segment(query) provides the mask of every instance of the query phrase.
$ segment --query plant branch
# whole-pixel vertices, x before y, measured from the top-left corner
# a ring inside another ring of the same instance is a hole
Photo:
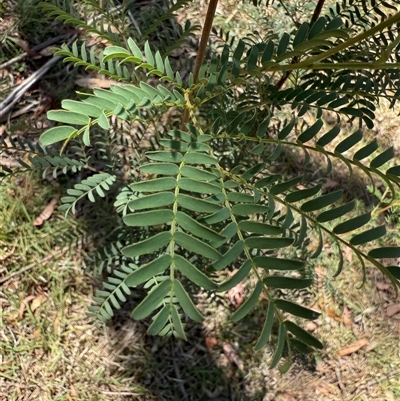
[[[217,6],[219,0],[210,0],[207,11],[206,17],[202,31],[200,44],[196,59],[194,68],[193,73],[194,79],[194,83],[197,83],[200,69],[204,59],[212,27]],[[189,118],[189,113],[187,109],[185,109],[181,125],[182,129]]]
[[[318,18],[319,17],[323,7],[325,0],[319,0],[317,4],[313,14],[311,18],[310,25],[312,25]],[[284,84],[287,80],[291,74],[291,71],[288,70],[281,78],[276,85],[277,90],[281,89]],[[297,56],[292,59],[292,64],[294,64],[298,63],[299,59]]]

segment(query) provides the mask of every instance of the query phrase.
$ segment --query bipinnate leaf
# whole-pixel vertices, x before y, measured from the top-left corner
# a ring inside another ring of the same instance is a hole
[[[265,346],[269,341],[274,321],[275,311],[274,303],[273,301],[269,301],[269,303],[265,320],[263,327],[263,328],[257,341],[254,347],[256,351],[259,350]]]
[[[312,347],[319,349],[323,349],[323,344],[317,339],[309,333],[294,323],[288,320],[287,320],[283,322],[286,328],[286,329],[296,336],[299,340]]]
[[[179,303],[186,314],[193,320],[197,322],[201,322],[204,318],[195,306],[193,302],[182,285],[179,280],[174,280],[173,284],[174,291]]]
[[[47,130],[41,135],[40,139],[40,143],[44,146],[48,146],[53,144],[64,140],[72,136],[77,131],[75,128],[68,126],[56,126],[58,127],[54,127]]]
[[[261,281],[258,281],[252,293],[248,299],[232,314],[231,319],[234,323],[240,320],[248,314],[255,306],[258,303],[261,292],[263,288],[263,285]]]
[[[317,319],[320,315],[320,313],[304,307],[295,303],[282,299],[273,300],[276,307],[283,310],[284,311],[299,317],[306,319],[313,320]]]
[[[148,294],[132,312],[131,317],[136,320],[142,320],[148,316],[156,309],[171,290],[172,282],[170,278],[169,278],[154,286]]]

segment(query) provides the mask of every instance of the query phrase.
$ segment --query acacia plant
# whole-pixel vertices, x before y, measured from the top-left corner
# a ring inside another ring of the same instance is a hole
[[[78,93],[78,100],[63,100],[61,110],[47,112],[48,119],[57,123],[42,134],[31,165],[48,170],[86,172],[61,200],[61,210],[73,213],[82,197],[97,203],[118,187],[114,206],[122,217],[124,226],[115,225],[116,238],[105,245],[96,271],[106,270],[108,275],[102,290],[98,290],[89,314],[106,322],[125,301],[133,288],[144,288],[147,293],[132,311],[132,318],[138,320],[151,317],[148,334],[184,338],[186,317],[199,322],[204,318],[194,303],[196,286],[207,292],[225,292],[244,281],[254,283],[246,300],[230,317],[234,322],[242,319],[260,302],[265,303],[264,322],[254,349],[264,347],[272,338],[275,345],[271,366],[276,366],[284,353],[290,357],[292,348],[322,347],[321,342],[302,328],[299,319],[316,319],[319,313],[284,297],[279,289],[304,289],[312,285],[312,272],[307,268],[322,252],[327,242],[336,250],[338,275],[344,264],[342,249],[349,248],[356,256],[365,275],[366,266],[375,266],[398,288],[400,275],[398,266],[383,266],[381,258],[400,257],[400,246],[381,246],[386,227],[372,221],[371,213],[355,214],[355,199],[343,200],[343,189],[328,190],[322,183],[335,169],[364,174],[372,185],[383,185],[394,201],[400,182],[400,166],[394,165],[394,148],[382,150],[376,140],[363,141],[363,130],[373,128],[376,106],[384,98],[395,108],[400,95],[400,16],[398,0],[343,0],[332,8],[318,0],[314,13],[283,34],[256,34],[238,38],[219,32],[218,44],[208,47],[218,0],[210,0],[193,69],[186,77],[170,55],[173,48],[181,45],[197,28],[188,23],[183,27],[169,21],[190,0],[170,0],[168,9],[154,7],[152,18],[140,17],[141,26],[126,37],[104,28],[111,14],[99,8],[103,19],[80,20],[73,7],[67,12],[47,1],[40,6],[57,19],[84,29],[108,43],[102,50],[87,46],[85,40],[61,47],[56,53],[75,65],[104,74],[119,82],[106,89],[95,89],[90,93]],[[296,158],[296,170],[283,168],[282,157]],[[46,147],[64,141],[60,156]],[[124,153],[106,151],[113,140]],[[72,144],[81,149],[72,160],[68,150]],[[253,0],[260,7],[270,7],[272,2]],[[109,161],[100,164],[96,161],[95,152]],[[94,7],[97,2],[86,0],[78,3]],[[129,164],[130,171],[122,175],[120,168]],[[326,121],[327,114],[336,118],[333,124]],[[144,138],[149,138],[145,147],[138,143]]]

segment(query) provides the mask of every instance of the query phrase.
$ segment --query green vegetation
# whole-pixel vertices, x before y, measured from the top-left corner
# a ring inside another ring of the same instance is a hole
[[[195,61],[185,64],[173,57],[196,31],[195,22],[180,26],[172,17],[190,5],[188,1],[171,2],[169,11],[154,6],[152,18],[133,22],[117,20],[110,6],[88,0],[64,9],[49,2],[39,4],[46,13],[65,23],[86,31],[87,37],[61,46],[55,53],[80,68],[112,79],[111,86],[78,92],[76,98],[62,100],[62,110],[49,110],[46,117],[55,124],[41,134],[40,144],[30,140],[1,141],[3,150],[29,154],[19,160],[18,172],[37,173],[55,184],[52,197],[65,187],[59,211],[65,213],[62,225],[83,225],[66,236],[48,236],[77,250],[76,240],[84,230],[84,245],[90,249],[86,264],[96,277],[106,276],[102,289],[97,290],[88,313],[94,322],[118,320],[127,305],[132,319],[144,322],[148,334],[186,339],[197,333],[193,322],[202,323],[209,337],[222,315],[224,337],[245,343],[242,357],[263,351],[271,366],[287,372],[298,352],[337,352],[342,348],[329,342],[326,333],[316,330],[325,314],[347,324],[334,302],[362,315],[368,307],[369,280],[379,274],[391,283],[395,295],[399,286],[400,268],[394,260],[400,256],[397,236],[400,174],[397,149],[372,136],[378,104],[386,101],[393,110],[400,94],[398,53],[400,40],[392,32],[400,22],[400,14],[393,11],[398,2],[354,1],[328,9],[321,0],[306,21],[293,18],[284,31],[268,22],[262,29],[275,28],[273,33],[224,32],[233,18],[213,31],[218,39],[206,52],[211,26],[225,23],[214,17],[216,2],[211,1]],[[233,303],[233,313],[220,309],[219,300],[241,287],[243,291]],[[282,2],[271,2],[268,15],[290,14]],[[337,275],[346,271],[343,288],[334,288],[330,275]],[[376,363],[383,365],[390,359],[384,346],[378,349]],[[337,335],[353,343],[358,336],[336,330]],[[11,177],[18,171],[4,165],[2,175]],[[368,285],[350,294],[346,287],[363,283]],[[42,234],[54,229],[44,223]],[[41,257],[51,255],[51,249],[45,249]],[[262,400],[262,390],[252,397]],[[381,382],[391,382],[387,373]],[[233,362],[241,369],[240,358]],[[195,366],[193,376],[201,375]],[[4,240],[11,239],[5,230]]]

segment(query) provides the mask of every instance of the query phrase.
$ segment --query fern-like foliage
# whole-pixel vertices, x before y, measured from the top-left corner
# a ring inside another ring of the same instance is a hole
[[[171,110],[182,113],[183,124],[155,133],[157,145],[141,154],[132,180],[117,198],[115,205],[128,229],[137,230],[136,239],[116,241],[99,256],[99,273],[105,267],[109,274],[103,289],[97,292],[90,315],[106,321],[127,299],[133,288],[143,287],[149,292],[133,310],[132,317],[139,320],[151,316],[149,334],[170,335],[185,339],[185,315],[196,321],[204,319],[184,285],[187,281],[207,291],[227,291],[251,275],[255,284],[246,301],[232,315],[233,322],[243,319],[257,304],[262,296],[268,298],[268,306],[255,348],[259,349],[271,340],[273,324],[278,324],[278,335],[271,366],[276,366],[286,349],[310,347],[322,348],[320,341],[300,327],[296,318],[315,319],[319,313],[277,295],[280,288],[294,290],[306,288],[312,284],[312,278],[304,275],[307,258],[315,259],[323,252],[325,240],[330,241],[336,248],[338,275],[344,266],[342,250],[345,246],[354,252],[365,272],[366,263],[376,266],[398,287],[399,270],[385,267],[379,259],[400,256],[400,247],[375,247],[373,242],[387,234],[385,225],[372,226],[371,212],[355,215],[355,201],[343,202],[343,191],[323,192],[322,180],[301,172],[288,176],[277,172],[277,162],[284,152],[294,152],[303,167],[309,166],[315,154],[324,156],[327,174],[340,162],[352,175],[354,170],[361,170],[374,184],[377,179],[384,183],[394,199],[400,185],[400,166],[394,164],[395,154],[392,148],[381,150],[376,141],[363,143],[363,126],[372,127],[376,102],[383,97],[395,102],[399,99],[398,58],[377,48],[362,49],[369,41],[388,42],[385,50],[397,51],[397,38],[387,33],[400,22],[400,13],[389,16],[383,11],[389,2],[372,1],[367,11],[364,2],[350,1],[312,23],[304,22],[293,32],[268,36],[258,42],[232,39],[204,62],[197,81],[191,73],[186,81],[172,67],[169,58],[146,42],[142,43],[129,38],[125,45],[109,45],[97,58],[75,44],[71,50],[63,47],[58,53],[74,63],[129,81],[106,89],[94,89],[92,94],[82,94],[79,101],[63,100],[61,110],[48,112],[48,118],[63,125],[52,127],[41,135],[41,142],[45,147],[61,141],[82,140],[85,146],[91,146],[93,129],[111,130],[110,117],[137,122],[147,127],[154,123],[154,117]],[[74,186],[62,200],[64,211],[74,210],[77,201],[86,195],[93,202],[97,193],[101,198],[116,180],[116,175],[109,172],[94,174]],[[307,244],[313,236],[317,238],[315,247],[305,258],[287,257],[293,249],[307,250]],[[322,116],[325,110],[336,113],[339,121],[331,127],[326,125]],[[142,71],[137,80],[130,80],[124,71]],[[339,122],[343,120],[355,123],[349,134]],[[291,76],[285,85],[275,77],[282,74]],[[306,114],[313,117],[313,122],[300,124]],[[171,7],[173,13],[186,2],[180,1]],[[277,122],[279,115],[291,115],[283,122]],[[142,79],[150,75],[153,86]],[[159,21],[167,20],[172,15],[166,13]],[[59,11],[51,11],[71,23]]]

